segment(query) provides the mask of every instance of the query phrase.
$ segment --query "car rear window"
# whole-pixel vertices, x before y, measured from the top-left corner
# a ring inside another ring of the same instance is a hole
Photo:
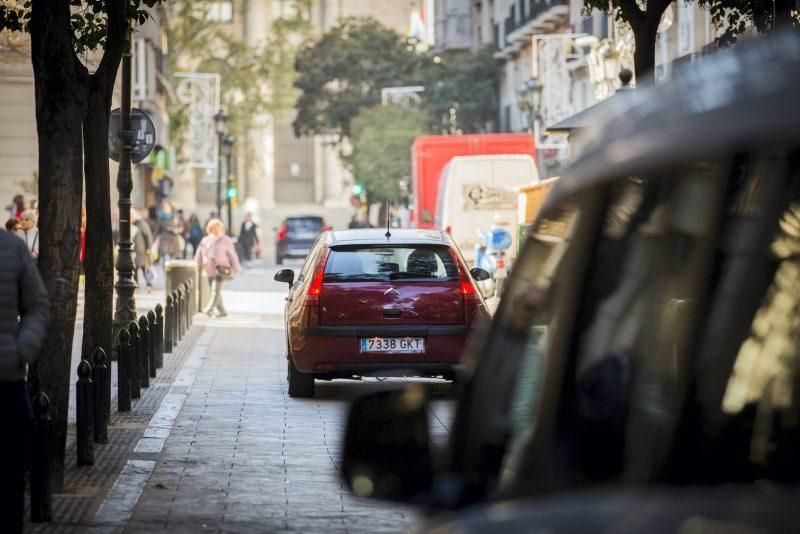
[[[421,246],[405,245],[401,246],[340,247],[332,249],[326,263],[324,279],[327,282],[348,282],[378,280],[399,280],[432,281],[459,280],[458,268],[447,246]]]
[[[318,218],[297,218],[295,219],[287,219],[287,228],[292,231],[315,232],[320,232],[323,226],[322,219]]]

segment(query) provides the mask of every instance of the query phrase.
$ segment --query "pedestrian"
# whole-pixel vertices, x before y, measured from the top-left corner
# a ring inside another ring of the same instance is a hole
[[[150,227],[152,235],[156,238],[160,235],[161,227],[158,217],[158,210],[156,206],[150,206],[147,210],[147,218],[146,220]]]
[[[39,252],[39,231],[37,227],[37,222],[35,210],[27,209],[21,215],[19,228],[16,233],[24,242],[29,253],[35,262],[38,260]]]
[[[179,233],[181,245],[181,249],[180,254],[182,259],[186,259],[186,250],[188,241],[189,233],[189,228],[188,221],[184,217],[183,210],[179,208],[176,212],[175,226],[180,226],[180,233]]]
[[[182,257],[184,245],[181,235],[183,228],[175,212],[168,212],[172,214],[172,219],[164,219],[162,215],[158,215],[161,222],[161,234],[158,238],[158,255],[165,259],[164,261]]]
[[[0,230],[0,404],[3,416],[3,437],[0,442],[0,515],[5,532],[22,532],[24,524],[25,477],[29,461],[27,454],[31,446],[30,439],[31,414],[26,385],[27,367],[37,359],[46,330],[49,313],[49,305],[45,290],[37,269],[23,242],[4,230]]]
[[[219,218],[216,211],[211,211],[208,218],[205,222],[203,226],[205,228],[211,220]]]
[[[197,252],[198,246],[203,237],[203,230],[201,226],[198,218],[196,214],[191,214],[189,221],[189,241],[192,247],[192,252],[193,254]]]
[[[244,260],[249,262],[252,258],[253,249],[260,243],[257,231],[257,225],[253,220],[252,213],[247,213],[241,227],[238,239],[238,241],[241,245]]]
[[[13,197],[12,204],[7,207],[9,218],[13,218],[20,219],[22,214],[25,210],[25,203],[23,195],[19,194]]]
[[[223,281],[230,280],[234,274],[241,271],[241,266],[232,241],[225,233],[224,223],[219,219],[210,219],[206,227],[207,234],[200,243],[195,258],[196,262],[203,275],[207,276],[211,281],[211,297],[203,311],[210,316],[217,310],[219,317],[227,316],[222,300],[221,290]]]
[[[140,270],[145,282],[148,293],[152,292],[153,287],[152,283],[154,278],[151,263],[150,252],[154,239],[149,225],[146,220],[142,219],[137,210],[132,210],[131,213],[131,240],[133,245],[135,269],[137,284]]]
[[[5,225],[5,230],[11,233],[15,233],[19,228],[20,224],[20,220],[15,217],[11,217],[13,218],[8,219]]]

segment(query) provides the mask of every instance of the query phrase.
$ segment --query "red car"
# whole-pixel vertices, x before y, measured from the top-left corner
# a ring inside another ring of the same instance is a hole
[[[286,308],[286,318],[289,395],[295,397],[312,397],[315,391],[315,379],[352,378],[365,375],[378,376],[439,376],[452,380],[471,323],[479,316],[488,316],[487,307],[474,282],[490,275],[480,268],[469,270],[455,244],[445,232],[425,230],[392,229],[389,236],[384,229],[365,229],[322,233],[314,244],[297,277],[291,269],[284,269],[275,274],[275,280],[288,283],[290,287]]]

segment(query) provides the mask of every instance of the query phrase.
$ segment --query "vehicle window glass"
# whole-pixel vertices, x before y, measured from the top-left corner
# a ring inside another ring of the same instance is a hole
[[[325,282],[351,282],[375,280],[394,280],[403,279],[428,281],[457,280],[459,276],[457,267],[449,248],[445,246],[409,245],[389,247],[384,246],[358,247],[343,247],[333,249],[328,258],[325,270]]]
[[[467,449],[456,453],[463,456],[465,462],[476,463],[468,455],[477,453],[488,465],[472,465],[468,467],[498,474],[500,489],[512,482],[521,467],[523,445],[532,434],[535,426],[546,368],[545,357],[548,335],[555,327],[547,297],[557,279],[558,269],[569,249],[573,231],[579,220],[577,208],[566,204],[561,211],[538,223],[537,227],[529,232],[529,237],[518,259],[514,274],[510,279],[503,298],[503,303],[494,320],[495,327],[483,341],[470,354],[466,364],[474,377],[470,386],[471,401],[464,404],[473,407],[468,417],[470,429],[480,435],[467,437],[466,442],[480,443],[482,448],[498,451],[497,459],[487,459],[485,454]],[[451,443],[458,451],[469,445]]]
[[[684,367],[688,353],[686,341],[694,324],[693,317],[703,284],[699,282],[713,255],[712,239],[717,223],[717,215],[724,186],[724,178],[717,167],[701,164],[673,171],[667,180],[658,176],[620,179],[614,184],[599,243],[590,269],[591,275],[578,321],[582,333],[576,347],[574,417],[574,472],[568,478],[575,480],[605,481],[619,477],[624,465],[630,413],[635,412],[640,424],[653,430],[653,435],[635,436],[642,442],[650,442],[658,431],[663,431],[678,409],[677,402],[679,370]]]
[[[287,219],[287,227],[289,231],[300,233],[300,232],[319,233],[322,229],[322,220],[317,218],[303,218],[291,219]]]
[[[727,431],[727,435],[746,445],[737,449],[739,456],[731,458],[737,466],[751,466],[746,471],[762,477],[765,473],[796,482],[800,477],[800,467],[796,459],[800,421],[800,393],[797,388],[800,363],[800,201],[795,200],[781,216],[778,230],[769,250],[770,259],[775,265],[774,274],[760,304],[752,318],[748,335],[738,348],[732,373],[728,380],[720,410],[729,418],[728,429],[737,428],[738,432]]]

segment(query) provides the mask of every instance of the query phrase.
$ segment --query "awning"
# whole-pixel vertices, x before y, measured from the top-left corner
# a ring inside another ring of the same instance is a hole
[[[617,107],[621,107],[634,89],[629,86],[622,86],[611,97],[586,108],[558,122],[551,126],[546,127],[546,131],[549,133],[570,134],[572,131],[588,127],[594,124],[600,116],[604,116],[607,109]]]

